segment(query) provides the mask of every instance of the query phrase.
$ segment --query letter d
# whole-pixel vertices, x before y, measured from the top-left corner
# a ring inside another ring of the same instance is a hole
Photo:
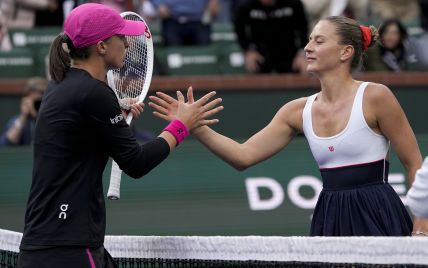
[[[253,210],[272,210],[280,206],[284,199],[284,192],[282,186],[275,180],[271,178],[263,177],[254,177],[252,178],[247,178],[245,182],[246,183],[246,187],[250,209]],[[267,188],[272,192],[272,196],[270,199],[262,200],[258,188],[262,187]]]

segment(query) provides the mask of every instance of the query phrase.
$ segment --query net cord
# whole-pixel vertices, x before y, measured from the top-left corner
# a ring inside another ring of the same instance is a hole
[[[424,237],[288,237],[266,236],[139,236],[105,236],[105,247],[114,258],[169,259],[236,260],[244,261],[248,260],[288,262],[296,261],[333,263],[399,264],[428,264],[428,238]],[[23,234],[0,229],[0,249],[9,251],[18,252],[20,240]]]

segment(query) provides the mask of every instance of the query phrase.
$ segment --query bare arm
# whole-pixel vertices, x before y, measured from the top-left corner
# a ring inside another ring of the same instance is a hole
[[[389,139],[406,171],[406,173],[410,187],[413,183],[416,172],[422,165],[422,157],[417,142],[416,138],[402,109],[396,98],[388,88],[382,85],[377,84],[373,84],[369,87],[375,87],[368,91],[368,94],[370,106],[373,109],[377,125],[381,133]],[[414,217],[413,231],[413,235],[421,233],[428,233],[428,219]]]
[[[225,136],[218,133],[206,126],[199,127],[193,131],[194,136],[211,151],[236,169],[241,170],[260,162],[274,155],[287,145],[297,133],[301,131],[302,119],[302,112],[306,99],[300,99],[288,103],[280,109],[268,125],[245,142],[241,144]],[[150,106],[156,109],[155,115],[164,119],[168,118],[159,114],[165,114],[166,110],[158,109],[162,106],[165,106],[164,97],[170,104],[172,100],[161,93],[156,97],[151,97],[152,102],[160,104],[159,106],[152,103]],[[188,96],[190,103],[193,96]]]
[[[367,90],[368,99],[370,106],[369,111],[373,111],[377,127],[381,133],[389,139],[393,147],[405,169],[409,184],[411,187],[416,172],[421,166],[422,162],[422,158],[415,135],[399,103],[391,91],[385,86],[378,84],[370,84],[370,90]]]
[[[295,121],[299,118],[299,113],[297,109],[299,105],[299,101],[293,101],[283,106],[277,113],[272,120],[267,126],[251,137],[245,142],[241,144],[206,127],[196,130],[194,134],[202,144],[219,157],[232,166],[239,170],[243,170],[264,160],[276,154],[288,144],[298,132]]]

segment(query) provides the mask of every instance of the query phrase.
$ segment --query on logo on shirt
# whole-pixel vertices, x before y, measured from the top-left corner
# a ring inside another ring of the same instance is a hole
[[[110,118],[110,120],[112,124],[116,124],[124,119],[123,115],[121,114],[116,115],[114,118]]]
[[[66,211],[68,210],[68,204],[62,204],[60,207],[61,212],[59,214],[59,219],[64,219],[64,221],[67,217]]]

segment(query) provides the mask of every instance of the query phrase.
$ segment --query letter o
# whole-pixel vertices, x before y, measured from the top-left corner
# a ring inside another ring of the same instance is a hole
[[[290,199],[295,205],[301,208],[306,209],[311,209],[315,208],[316,202],[317,204],[318,197],[322,189],[322,182],[317,178],[313,176],[304,175],[298,176],[289,181],[287,192]],[[306,198],[301,195],[299,190],[303,186],[308,186],[313,189],[315,193],[312,198]]]

